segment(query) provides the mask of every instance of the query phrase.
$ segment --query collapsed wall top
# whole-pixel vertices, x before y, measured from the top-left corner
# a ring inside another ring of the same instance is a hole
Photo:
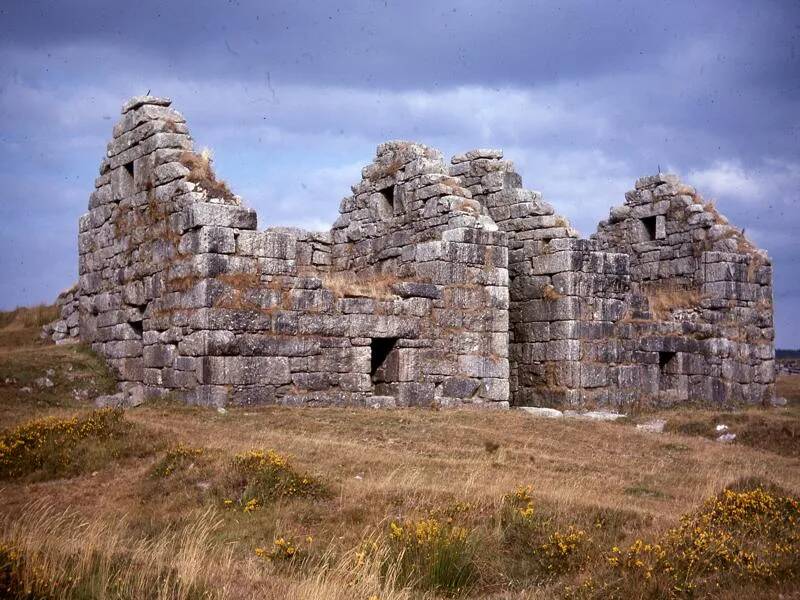
[[[121,382],[121,399],[173,393],[199,403],[280,403],[415,405],[508,405],[508,285],[506,237],[445,171],[440,155],[423,146],[406,142],[383,144],[351,197],[342,202],[342,217],[332,232],[310,232],[289,228],[257,229],[256,214],[216,178],[209,155],[195,152],[184,118],[164,99],[143,97],[124,105],[79,233],[80,279],[76,291],[80,338],[108,360]]]
[[[58,342],[78,337],[107,359],[120,380],[120,401],[170,393],[205,404],[241,403],[506,406],[510,404],[632,407],[693,402],[726,405],[769,401],[775,389],[771,261],[709,204],[672,174],[642,178],[589,239],[583,239],[540,193],[524,188],[521,177],[500,150],[478,149],[454,156],[447,165],[439,151],[410,141],[385,142],[342,203],[330,232],[281,227],[257,228],[257,216],[215,174],[209,153],[195,151],[185,120],[166,99],[143,95],[124,104],[79,229],[79,282],[59,299],[63,317],[46,331]]]

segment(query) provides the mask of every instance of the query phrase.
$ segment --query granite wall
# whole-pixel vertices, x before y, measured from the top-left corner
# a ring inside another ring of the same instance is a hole
[[[133,98],[123,108],[79,230],[79,284],[59,297],[61,316],[44,333],[61,344],[79,338],[105,357],[120,379],[119,402],[171,393],[201,404],[258,403],[417,406],[481,406],[536,405],[625,408],[640,404],[671,405],[690,402],[720,405],[766,402],[773,397],[775,372],[772,313],[772,273],[770,259],[691,188],[669,174],[642,178],[592,237],[583,240],[539,193],[525,188],[513,165],[497,150],[475,150],[453,157],[448,166],[436,149],[400,140],[381,144],[350,195],[341,201],[340,215],[330,231],[314,232],[282,227],[257,228],[257,216],[214,175],[210,156],[195,151],[184,119],[165,98]]]

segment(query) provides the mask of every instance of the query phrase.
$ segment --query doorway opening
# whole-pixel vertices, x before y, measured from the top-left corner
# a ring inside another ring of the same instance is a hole
[[[386,369],[389,357],[396,345],[398,338],[373,338],[370,345],[371,353],[371,376],[373,383],[385,382],[387,378]]]
[[[677,356],[676,352],[668,351],[659,351],[659,386],[662,391],[671,390],[676,388],[677,380]]]

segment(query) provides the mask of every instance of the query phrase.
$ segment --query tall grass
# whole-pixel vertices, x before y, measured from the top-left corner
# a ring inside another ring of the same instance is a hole
[[[162,600],[227,598],[227,586],[220,580],[220,573],[232,573],[232,555],[211,540],[219,524],[211,511],[204,513],[182,531],[165,531],[157,537],[132,541],[124,537],[124,522],[109,523],[95,519],[87,521],[69,510],[59,511],[44,502],[37,502],[27,506],[21,515],[15,518],[5,517],[0,524],[0,598],[47,598],[51,600],[144,598]]]
[[[213,158],[209,149],[205,149],[199,153],[189,152],[182,153],[179,159],[181,163],[189,169],[187,176],[188,180],[195,183],[208,192],[210,198],[219,198],[231,204],[237,204],[239,203],[236,197],[230,189],[225,181],[218,178],[213,167]]]
[[[49,305],[41,304],[33,307],[19,307],[10,311],[0,311],[0,329],[28,329],[41,327],[59,318],[59,308],[55,305]]]

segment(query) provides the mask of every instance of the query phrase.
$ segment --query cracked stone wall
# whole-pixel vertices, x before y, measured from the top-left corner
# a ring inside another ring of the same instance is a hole
[[[195,152],[184,119],[164,99],[145,97],[128,101],[109,147],[79,233],[80,279],[67,313],[73,321],[76,305],[80,338],[108,360],[121,382],[120,400],[172,393],[201,404],[254,403],[377,405],[508,405],[507,314],[508,289],[506,236],[486,217],[477,217],[468,193],[434,181],[447,172],[439,155],[423,146],[400,142],[382,145],[351,197],[342,202],[342,217],[330,233],[276,227],[258,231],[256,214],[203,170],[209,161]],[[379,193],[391,183],[397,194],[388,200]],[[78,332],[57,323],[53,329],[60,335]]]
[[[523,188],[521,178],[499,150],[476,150],[453,158],[450,173],[462,181],[509,237],[510,309],[510,384],[513,403],[519,405],[572,405],[609,404],[608,390],[618,391],[618,386],[609,384],[608,365],[597,368],[596,349],[590,346],[593,339],[605,339],[607,328],[620,318],[625,308],[625,297],[629,289],[628,255],[600,251],[593,242],[580,239],[565,217],[556,214],[552,206],[544,201],[540,193]]]
[[[642,178],[626,196],[626,205],[611,210],[611,216],[590,239],[580,239],[564,217],[557,215],[539,193],[523,188],[521,178],[499,150],[476,150],[453,158],[449,173],[460,180],[509,238],[510,308],[510,389],[514,405],[609,406],[621,409],[641,404],[662,405],[690,402],[724,405],[767,402],[774,394],[774,343],[771,263],[765,252],[757,249],[711,205],[704,205],[695,191],[670,174]]]
[[[120,400],[172,393],[201,404],[258,403],[415,406],[430,405],[629,407],[693,402],[729,405],[771,400],[775,374],[772,315],[771,261],[690,188],[671,175],[644,177],[589,239],[582,239],[539,193],[523,187],[521,178],[500,150],[474,150],[454,157],[447,166],[438,150],[410,142],[384,142],[340,206],[340,215],[329,232],[311,232],[283,226],[257,230],[257,215],[213,176],[207,156],[195,152],[185,121],[164,98],[140,97],[128,102],[114,131],[79,233],[80,279],[76,287],[60,296],[61,318],[44,331],[59,344],[79,337],[107,359],[120,378]]]
[[[627,193],[625,204],[611,210],[609,220],[601,222],[592,240],[603,250],[624,253],[629,256],[631,285],[627,310],[611,338],[622,358],[634,357],[643,365],[629,369],[651,396],[669,405],[686,400],[724,405],[767,402],[773,398],[775,374],[773,312],[772,265],[767,253],[752,246],[741,230],[731,225],[712,204],[704,202],[692,187],[681,182],[676,176],[660,174],[639,179],[634,189]]]

